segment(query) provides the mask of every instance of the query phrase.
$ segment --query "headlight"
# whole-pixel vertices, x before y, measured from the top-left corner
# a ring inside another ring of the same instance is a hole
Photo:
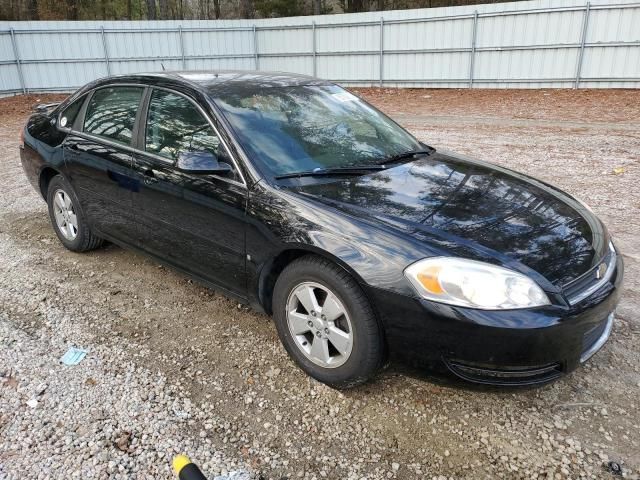
[[[477,261],[447,257],[435,257],[418,261],[405,269],[404,274],[422,297],[437,302],[467,307],[490,310],[526,308],[550,304],[549,299],[539,286],[532,280],[526,276],[508,269]]]

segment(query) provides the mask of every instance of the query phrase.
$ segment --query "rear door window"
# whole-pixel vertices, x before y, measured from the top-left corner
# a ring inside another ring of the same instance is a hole
[[[143,87],[126,87],[110,87],[97,90],[93,95],[87,107],[84,123],[84,132],[93,134],[126,145],[130,145],[132,140],[135,121],[142,97]]]

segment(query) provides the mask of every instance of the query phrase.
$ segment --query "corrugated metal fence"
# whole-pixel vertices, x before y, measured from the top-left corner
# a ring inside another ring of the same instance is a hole
[[[640,86],[640,3],[634,0],[611,2],[604,0],[581,3],[552,0],[535,0],[524,2],[456,7],[278,19],[221,21],[33,22],[0,22],[0,93],[39,91],[70,91],[91,80],[105,75],[144,71],[187,69],[252,69],[288,71],[308,74],[351,85],[508,88],[513,87],[609,87],[636,88]]]

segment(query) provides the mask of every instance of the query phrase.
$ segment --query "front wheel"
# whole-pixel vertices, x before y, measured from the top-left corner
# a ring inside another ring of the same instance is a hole
[[[351,276],[340,267],[320,257],[314,256],[305,256],[293,262],[284,269],[276,282],[273,301],[275,321],[279,336],[288,353],[305,372],[314,378],[334,388],[348,388],[363,383],[372,377],[382,365],[384,352],[383,337],[375,315],[363,291]]]
[[[60,241],[67,249],[77,252],[88,251],[100,247],[104,241],[92,233],[83,214],[77,197],[70,184],[59,174],[51,179],[48,188],[47,199],[49,214],[53,228]]]

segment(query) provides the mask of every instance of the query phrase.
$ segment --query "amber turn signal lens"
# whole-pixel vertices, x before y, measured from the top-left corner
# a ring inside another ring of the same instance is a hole
[[[444,293],[444,290],[440,284],[438,277],[441,271],[441,267],[435,266],[431,266],[420,272],[417,276],[418,280],[426,290],[434,294],[440,294]]]

